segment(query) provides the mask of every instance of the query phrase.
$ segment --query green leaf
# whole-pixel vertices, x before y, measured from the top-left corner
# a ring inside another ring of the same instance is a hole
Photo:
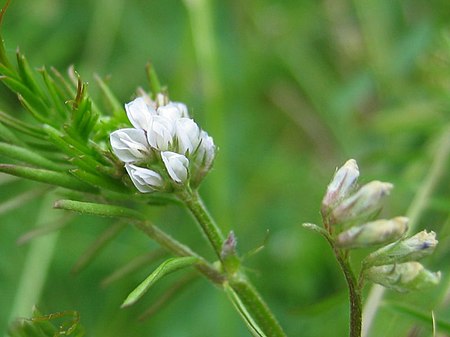
[[[0,122],[0,139],[2,139],[9,143],[13,143],[19,145],[25,145],[25,143],[18,138],[11,130]]]
[[[145,217],[143,214],[132,209],[112,205],[95,203],[75,201],[73,200],[59,200],[54,203],[54,208],[67,210],[77,212],[82,214],[109,217],[125,218],[127,219],[144,221]]]
[[[177,281],[161,294],[158,298],[154,300],[150,307],[143,312],[138,318],[141,321],[149,319],[153,315],[160,310],[176,297],[180,295],[185,288],[189,285],[193,283],[199,276],[196,272],[192,272]]]
[[[45,68],[42,68],[39,70],[43,78],[46,87],[51,99],[52,103],[60,117],[65,120],[68,114],[69,110],[68,106],[65,103],[67,99],[64,94],[50,75]]]
[[[38,111],[47,112],[48,108],[46,104],[42,100],[40,96],[33,92],[24,84],[19,79],[12,77],[5,76],[0,78],[9,89],[17,94],[19,94],[24,97],[25,100],[30,103],[32,107]]]
[[[97,169],[106,170],[109,169],[102,166],[111,164],[101,155],[86,145],[80,142],[66,134],[56,129],[49,125],[43,125],[43,129],[50,138],[51,141],[65,153],[74,158],[78,165],[83,168],[94,173]]]
[[[152,285],[165,276],[171,273],[185,268],[193,265],[200,260],[196,257],[191,256],[187,257],[181,257],[173,258],[169,259],[164,262],[153,272],[135,289],[130,293],[123,303],[121,307],[125,307],[129,306],[133,304],[141,298],[149,289]]]
[[[24,166],[13,165],[7,164],[0,164],[0,172],[2,172],[23,178],[32,180],[48,184],[53,185],[59,186],[79,191],[86,192],[96,193],[99,191],[91,186],[86,184],[79,180],[67,174],[62,172],[58,172],[42,169],[33,168]]]
[[[44,138],[45,134],[43,131],[35,126],[31,125],[13,117],[6,113],[2,111],[0,111],[0,121],[9,126],[21,132],[37,138]]]
[[[79,169],[70,170],[70,172],[79,179],[89,184],[100,188],[101,189],[107,189],[114,192],[121,193],[129,194],[131,192],[119,182],[121,181],[111,179],[107,176],[100,176],[95,174],[89,173]],[[99,172],[94,172],[97,173]]]
[[[427,312],[419,310],[415,307],[408,306],[402,303],[392,302],[386,302],[386,307],[391,309],[395,311],[408,316],[416,322],[419,322],[426,326],[431,328],[433,321],[432,312],[430,311]],[[435,324],[438,331],[442,333],[450,334],[450,322],[445,320],[435,318]]]
[[[24,55],[19,52],[19,50],[17,50],[16,55],[18,68],[18,72],[24,84],[29,88],[31,92],[35,93],[35,96],[45,97],[43,92],[37,83],[33,75],[33,73]]]
[[[0,154],[17,160],[25,163],[34,165],[43,168],[55,171],[61,171],[65,168],[60,166],[40,155],[37,152],[24,148],[6,143],[0,142]]]
[[[240,297],[228,283],[228,282],[223,283],[223,287],[230,300],[235,307],[238,312],[241,316],[246,324],[248,328],[254,337],[266,337],[266,335],[258,325],[255,321],[252,316],[247,309]]]

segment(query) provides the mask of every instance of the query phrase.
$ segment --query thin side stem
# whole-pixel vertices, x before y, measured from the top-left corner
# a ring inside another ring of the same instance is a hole
[[[362,285],[362,280],[357,279],[350,264],[349,257],[346,251],[342,251],[341,249],[337,248],[331,236],[331,226],[323,212],[322,211],[324,227],[327,229],[327,233],[321,233],[329,243],[344,275],[349,289],[350,313],[350,337],[361,337],[362,325],[362,297],[361,293]]]
[[[200,262],[194,266],[200,271],[200,272],[215,284],[221,284],[225,281],[225,276],[221,273],[202,257],[193,251],[188,247],[179,242],[166,233],[159,229],[159,228],[148,222],[135,221],[135,226],[160,245],[167,250],[178,256],[194,256],[198,258]]]

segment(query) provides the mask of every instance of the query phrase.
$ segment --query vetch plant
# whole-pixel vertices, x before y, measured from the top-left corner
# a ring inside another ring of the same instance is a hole
[[[101,235],[99,242],[108,242],[128,224],[136,228],[160,246],[170,256],[124,296],[122,307],[132,306],[142,298],[152,286],[169,274],[188,269],[202,276],[224,292],[254,336],[281,337],[286,335],[271,310],[248,277],[237,247],[238,240],[233,231],[224,234],[208,210],[199,193],[199,186],[211,170],[218,151],[213,138],[190,117],[188,108],[184,103],[172,101],[151,67],[147,69],[151,89],[149,93],[139,89],[134,99],[123,105],[101,78],[96,78],[104,100],[93,100],[88,91],[88,86],[72,68],[66,77],[54,69],[41,68],[37,72],[31,68],[23,55],[17,50],[15,65],[9,58],[2,41],[0,45],[0,80],[13,92],[29,115],[23,120],[10,113],[0,112],[0,153],[4,162],[0,164],[0,172],[50,185],[52,194],[59,197],[54,204],[54,208],[77,213],[112,218],[111,227]],[[401,292],[426,288],[439,282],[440,274],[428,271],[417,261],[431,254],[437,245],[434,232],[423,231],[413,236],[407,236],[408,218],[400,216],[387,219],[375,219],[392,189],[393,184],[377,181],[370,182],[358,188],[359,169],[355,160],[349,160],[338,170],[327,188],[321,207],[323,227],[312,224],[303,224],[307,228],[317,231],[327,239],[345,276],[349,289],[351,320],[350,336],[355,337],[361,335],[362,290],[365,283],[370,281]],[[201,236],[210,247],[214,257],[211,261],[149,220],[148,208],[168,204],[186,208],[195,220]],[[40,336],[49,333],[69,334],[76,330],[78,337],[83,335],[77,312],[42,315],[35,309],[32,319],[19,321],[10,331],[11,336],[23,336],[23,331],[37,331]],[[374,249],[362,262],[360,270],[356,274],[350,263],[351,250],[370,247]],[[59,331],[50,323],[54,318],[72,318]],[[80,268],[94,258],[93,254],[83,258]],[[92,251],[96,252],[102,247],[94,245]],[[5,7],[0,15],[0,22],[5,11]]]
[[[328,187],[322,202],[321,212],[323,224],[323,228],[306,222],[303,226],[319,233],[328,241],[344,275],[348,286],[350,305],[350,337],[361,336],[362,318],[362,290],[366,282],[370,281],[400,292],[404,292],[423,289],[438,284],[441,276],[439,272],[432,272],[424,268],[422,264],[417,261],[431,254],[434,250],[438,242],[435,238],[435,232],[422,231],[410,237],[406,235],[408,228],[408,218],[400,216],[390,219],[373,220],[379,213],[393,187],[390,183],[375,181],[370,182],[358,188],[359,169],[355,159],[350,159],[340,168],[336,172]],[[380,247],[362,260],[360,271],[356,273],[350,262],[350,257],[352,249]]]
[[[111,225],[121,231],[123,222],[133,225],[172,255],[156,269],[124,299],[123,307],[130,306],[143,296],[154,283],[168,274],[182,269],[193,268],[226,293],[254,336],[286,336],[267,305],[245,274],[236,247],[236,240],[233,233],[225,236],[208,211],[198,192],[198,187],[212,167],[217,152],[213,139],[190,118],[185,104],[171,101],[161,87],[154,71],[148,68],[152,93],[139,92],[137,97],[123,107],[103,81],[97,77],[98,84],[102,91],[106,104],[95,103],[88,93],[87,86],[72,68],[68,79],[54,69],[41,68],[38,73],[31,69],[24,56],[18,51],[16,67],[8,58],[4,46],[0,43],[0,70],[2,82],[14,93],[32,118],[25,121],[0,111],[0,154],[12,161],[0,164],[1,172],[53,186],[54,193],[63,197],[54,203],[55,208],[79,213],[109,217],[118,220]],[[216,261],[209,261],[148,220],[144,210],[150,205],[169,204],[185,206],[193,216],[216,257]]]

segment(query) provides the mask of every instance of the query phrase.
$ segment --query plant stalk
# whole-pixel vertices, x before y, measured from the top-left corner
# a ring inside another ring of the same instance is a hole
[[[361,289],[358,281],[350,265],[348,256],[333,245],[332,244],[334,253],[343,272],[348,286],[349,291],[350,309],[350,337],[361,337],[362,325],[362,302]]]
[[[265,334],[264,337],[284,337],[286,336],[277,320],[267,305],[251,283],[240,270],[230,274],[225,267],[225,271],[227,280],[252,318]],[[212,217],[209,213],[196,190],[192,191],[184,191],[179,194],[180,198],[185,204],[199,224],[204,234],[213,248],[218,258],[224,264],[221,254],[224,241],[223,234]]]
[[[196,220],[200,226],[203,233],[211,245],[219,260],[222,261],[222,257],[221,255],[224,239],[224,237],[220,229],[206,208],[197,191],[198,190],[184,190],[178,194],[181,200],[182,200]]]

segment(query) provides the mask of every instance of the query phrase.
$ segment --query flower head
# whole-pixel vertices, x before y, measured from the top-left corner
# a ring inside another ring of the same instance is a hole
[[[125,163],[125,167],[133,183],[140,192],[151,192],[157,190],[164,190],[168,191],[182,184],[190,183],[195,188],[210,169],[215,156],[215,146],[212,138],[204,131],[200,129],[193,119],[189,118],[188,110],[185,104],[177,102],[169,102],[166,96],[159,94],[154,102],[148,95],[141,96],[129,103],[125,104],[125,109],[129,120],[134,128],[121,129],[111,133],[110,138],[112,150],[119,159]]]

